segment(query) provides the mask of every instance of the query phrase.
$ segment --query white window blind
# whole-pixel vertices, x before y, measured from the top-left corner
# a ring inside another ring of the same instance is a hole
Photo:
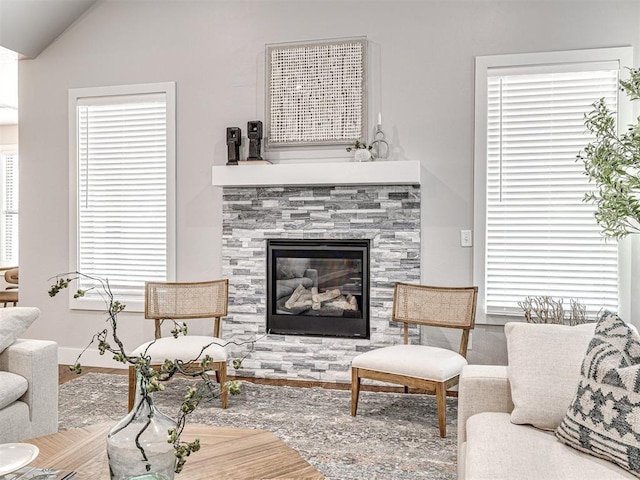
[[[593,215],[595,206],[582,202],[584,194],[591,189],[582,162],[576,161],[576,155],[591,140],[584,125],[584,114],[591,111],[593,102],[603,97],[614,112],[617,108],[618,69],[604,64],[594,70],[594,65],[562,65],[556,68],[543,67],[538,70],[531,66],[489,71],[487,85],[486,208],[485,268],[486,312],[490,314],[523,314],[517,303],[527,296],[544,295],[564,298],[567,308],[571,297],[579,299],[593,315],[603,307],[616,310],[618,306],[618,249],[615,240],[604,241]]]
[[[19,182],[18,173],[18,155],[3,155],[0,163],[2,170],[2,182],[3,188],[1,218],[2,229],[1,244],[1,260],[7,263],[13,263],[18,264],[19,255],[18,244],[18,200],[19,196],[18,189]]]
[[[77,183],[76,213],[77,217],[75,270],[87,275],[107,279],[115,298],[123,303],[143,301],[144,281],[161,281],[169,279],[170,203],[168,188],[170,172],[169,151],[167,100],[165,93],[139,93],[122,95],[94,96],[73,94],[75,101],[77,135],[76,139]],[[96,283],[83,277],[77,286],[87,291]]]

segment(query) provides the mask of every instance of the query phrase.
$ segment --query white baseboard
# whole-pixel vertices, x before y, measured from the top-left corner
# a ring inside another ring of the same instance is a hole
[[[127,369],[128,366],[119,362],[115,361],[110,353],[105,353],[104,355],[100,355],[98,349],[90,349],[85,351],[80,360],[80,364],[83,366],[100,367],[118,369]],[[83,350],[78,348],[59,347],[58,352],[58,363],[62,365],[74,365],[78,356]]]

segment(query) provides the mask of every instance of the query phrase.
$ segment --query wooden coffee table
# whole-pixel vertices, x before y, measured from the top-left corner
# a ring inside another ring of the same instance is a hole
[[[176,476],[176,480],[191,480],[232,479],[241,480],[264,479],[323,479],[324,477],[293,450],[271,432],[264,430],[218,427],[190,424],[185,427],[182,437],[185,441],[191,441],[196,438],[200,439],[201,449],[189,457],[182,473]],[[106,435],[113,424],[105,423],[84,428],[65,430],[58,433],[33,439],[26,441],[40,448],[40,455],[31,465],[77,471],[76,480],[109,480],[109,472],[106,454]]]

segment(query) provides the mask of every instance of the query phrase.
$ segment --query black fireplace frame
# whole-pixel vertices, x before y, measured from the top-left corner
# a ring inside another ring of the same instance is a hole
[[[370,239],[340,240],[329,239],[315,240],[283,239],[267,239],[267,289],[266,332],[272,334],[334,337],[370,339]],[[328,251],[362,252],[362,284],[363,298],[361,308],[361,318],[279,314],[275,310],[275,288],[276,283],[275,266],[276,259],[281,256],[294,257],[308,257],[323,258],[323,251]]]

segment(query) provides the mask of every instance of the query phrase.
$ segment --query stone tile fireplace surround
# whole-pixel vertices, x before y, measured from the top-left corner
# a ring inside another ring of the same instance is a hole
[[[312,183],[308,177],[288,182],[302,185],[269,185],[268,178],[263,185],[228,185],[215,174],[231,168],[234,175],[243,170],[256,167],[236,167],[214,167],[214,185],[223,186],[223,222],[222,255],[223,277],[229,279],[229,312],[223,323],[222,335],[226,339],[240,339],[259,338],[252,353],[244,360],[239,376],[330,382],[350,382],[350,366],[353,356],[368,349],[402,342],[402,329],[391,320],[393,286],[396,281],[420,283],[420,194],[419,177],[411,184],[337,184],[347,180],[336,180],[335,184],[307,186],[302,183]],[[370,261],[370,339],[265,334],[266,318],[266,239],[367,239],[371,240]],[[274,166],[257,166],[275,172]],[[242,350],[231,348],[232,354],[239,354]],[[419,335],[416,329],[411,335]]]

